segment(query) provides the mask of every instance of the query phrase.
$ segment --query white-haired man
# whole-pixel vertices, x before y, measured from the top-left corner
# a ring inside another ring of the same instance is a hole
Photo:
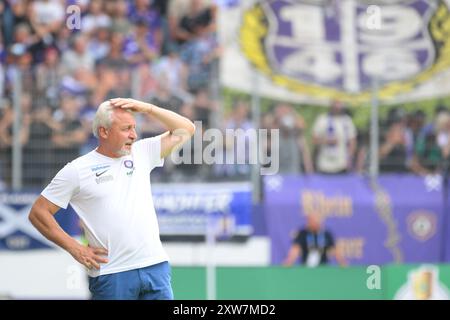
[[[37,199],[30,211],[29,218],[32,224],[47,238],[70,253],[79,262],[88,268],[89,286],[93,299],[174,299],[170,281],[170,268],[167,256],[160,242],[158,224],[152,199],[149,174],[153,168],[163,165],[163,158],[194,135],[195,127],[191,121],[177,114],[154,105],[131,99],[116,98],[102,103],[97,110],[93,125],[93,133],[98,139],[99,143],[96,149],[68,163],[53,179]],[[62,230],[54,218],[54,214],[61,208],[65,208],[70,204],[81,219],[89,245],[85,247]],[[168,131],[157,137],[137,140],[134,112],[150,114],[167,127]]]

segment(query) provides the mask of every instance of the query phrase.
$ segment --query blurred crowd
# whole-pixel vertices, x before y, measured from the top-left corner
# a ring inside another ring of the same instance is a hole
[[[1,0],[0,5],[0,177],[7,185],[11,183],[14,114],[12,105],[17,87],[16,75],[20,74],[20,130],[18,141],[23,146],[22,175],[25,186],[40,187],[70,160],[95,148],[96,142],[91,132],[91,122],[97,106],[103,101],[115,97],[131,97],[150,102],[177,112],[195,121],[202,121],[202,131],[209,128],[246,130],[254,128],[248,101],[236,101],[230,111],[219,117],[224,111],[220,104],[218,89],[218,64],[222,51],[216,34],[217,4],[212,0],[34,0]],[[369,133],[356,129],[351,116],[342,103],[334,101],[327,112],[317,117],[310,127],[292,105],[285,103],[276,104],[262,115],[259,127],[266,129],[279,129],[279,141],[277,145],[267,143],[265,152],[270,154],[272,148],[279,148],[280,174],[318,174],[363,173],[367,171],[369,160]],[[394,108],[382,122],[379,158],[381,172],[412,172],[423,175],[436,173],[446,169],[446,160],[450,152],[450,112],[442,105],[436,110],[433,121],[428,121],[421,110],[408,114],[400,108]],[[176,164],[168,160],[163,169],[158,169],[153,177],[157,181],[176,181],[241,180],[250,178],[250,165],[246,164]],[[250,142],[246,136],[245,150],[236,150],[235,137],[224,141],[223,148],[216,150],[218,157],[236,157],[240,154],[249,154]],[[137,119],[140,137],[153,136],[163,132],[163,128],[150,117]],[[190,153],[203,152],[193,142]],[[79,12],[81,19],[76,21]]]
[[[96,107],[103,101],[115,97],[131,97],[154,103],[182,114],[192,119],[202,120],[208,127],[217,94],[214,90],[219,57],[221,53],[216,34],[216,5],[210,0],[137,0],[133,1],[117,0],[1,0],[0,5],[0,122],[1,175],[4,181],[10,182],[14,115],[12,106],[15,90],[20,90],[21,119],[20,140],[23,151],[23,176],[26,185],[40,186],[67,162],[96,146],[90,127]],[[140,135],[144,137],[161,133],[164,129],[151,119],[139,119]],[[21,77],[19,89],[16,80],[19,73]]]
[[[357,130],[353,122],[351,111],[338,101],[334,101],[330,106],[329,111],[318,116],[311,125],[311,138],[309,144],[305,136],[306,130],[306,123],[299,113],[295,112],[292,106],[285,104],[276,105],[274,109],[264,115],[263,122],[263,128],[280,128],[280,173],[302,173],[339,174],[348,173],[365,174],[369,173],[370,157],[369,122],[365,128]],[[408,172],[420,175],[448,174],[448,168],[450,152],[450,111],[445,105],[439,105],[435,108],[432,119],[428,119],[424,111],[418,109],[408,113],[401,107],[390,107],[388,114],[380,119],[378,160],[380,173],[404,173]]]

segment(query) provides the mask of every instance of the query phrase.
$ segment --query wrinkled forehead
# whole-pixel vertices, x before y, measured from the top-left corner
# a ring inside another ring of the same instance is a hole
[[[121,125],[135,125],[136,123],[133,113],[119,108],[115,108],[113,111],[112,116],[112,124]]]

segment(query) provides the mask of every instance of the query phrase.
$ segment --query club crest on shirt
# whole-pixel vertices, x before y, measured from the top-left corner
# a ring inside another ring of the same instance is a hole
[[[132,160],[126,160],[125,159],[124,164],[125,167],[130,169],[133,168],[134,164]]]
[[[132,160],[125,160],[124,162],[124,166],[129,169],[130,169],[132,170],[127,171],[126,175],[129,176],[131,176],[133,173],[135,169],[134,164]]]

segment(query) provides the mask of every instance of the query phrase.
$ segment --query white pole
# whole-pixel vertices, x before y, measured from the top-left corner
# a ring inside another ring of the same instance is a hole
[[[216,223],[215,218],[213,214],[208,214],[206,226],[206,241],[207,247],[206,270],[206,284],[207,300],[216,300],[216,265],[214,255],[215,248],[216,242]]]
[[[257,159],[256,164],[251,165],[251,177],[253,193],[252,199],[254,204],[258,204],[261,200],[261,188],[260,166],[260,162],[258,148],[259,143],[258,142],[259,136],[257,133],[255,142],[250,144],[251,148],[249,152],[253,153],[254,159]],[[256,70],[253,69],[252,74],[253,81],[252,96],[251,104],[252,116],[252,124],[254,129],[258,130],[260,126],[260,106],[259,83],[259,76]]]

